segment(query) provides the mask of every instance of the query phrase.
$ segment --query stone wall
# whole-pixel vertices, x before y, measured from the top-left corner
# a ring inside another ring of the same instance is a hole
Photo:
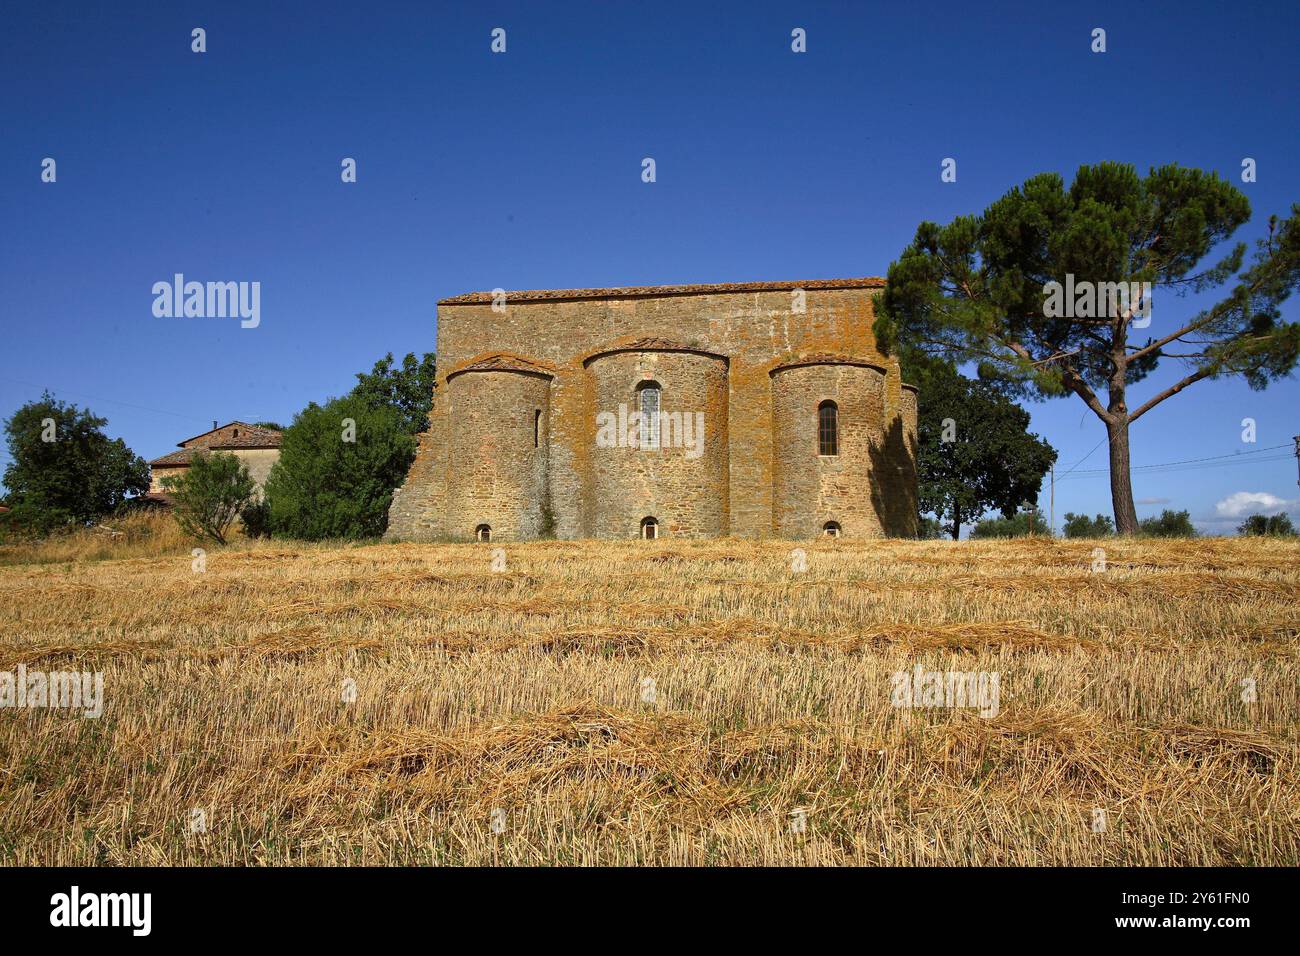
[[[522,537],[532,537],[539,482],[556,537],[623,537],[638,533],[640,518],[654,514],[664,536],[729,534],[743,537],[806,536],[812,517],[836,507],[847,535],[903,534],[914,528],[915,474],[904,419],[907,408],[895,359],[879,354],[872,334],[873,298],[883,286],[882,280],[828,280],[816,282],[507,294],[502,311],[494,311],[490,293],[469,294],[438,303],[439,378],[428,432],[422,435],[415,462],[390,511],[389,539],[468,539],[479,520]],[[817,503],[777,505],[773,369],[814,355],[849,369],[836,377],[844,435],[875,436],[866,466],[860,452],[836,474],[833,467],[817,483]],[[620,396],[634,403],[636,376],[661,370],[679,376],[680,386],[662,390],[665,411],[702,403],[710,442],[705,455],[688,463],[682,454],[598,459],[595,432],[597,412]],[[480,437],[491,421],[509,433],[540,400],[538,391],[478,395],[480,405],[460,400],[457,382],[485,372],[457,372],[494,363],[545,369],[547,454],[488,464],[486,438],[464,438],[467,422]],[[543,460],[544,482],[529,471]],[[495,520],[485,516],[484,506],[500,508]],[[867,364],[884,371],[865,374]]]
[[[824,362],[779,368],[771,374],[774,427],[774,525],[777,537],[807,538],[822,534],[828,521],[838,524],[844,536],[858,538],[883,536],[885,529],[868,492],[873,468],[872,451],[883,446],[885,369],[875,366]],[[835,403],[838,423],[837,455],[821,455],[819,447],[819,407],[825,402]]]
[[[444,533],[451,537],[471,539],[480,525],[489,526],[492,540],[518,540],[538,537],[542,533],[546,506],[547,462],[550,378],[512,370],[468,371],[448,381],[448,410],[456,426],[451,430],[449,450],[454,472],[447,498],[448,516]]]
[[[156,494],[165,494],[166,490],[163,486],[163,480],[170,477],[180,477],[188,470],[188,466],[174,466],[170,467],[156,466],[150,466],[150,484],[149,493]]]
[[[654,517],[663,536],[714,537],[728,533],[727,497],[728,459],[727,424],[727,359],[702,353],[646,350],[617,352],[596,357],[587,364],[591,401],[588,450],[587,525],[595,538],[638,538],[643,518]],[[652,382],[660,387],[657,448],[639,446],[640,431],[631,412],[640,412],[639,397]]]

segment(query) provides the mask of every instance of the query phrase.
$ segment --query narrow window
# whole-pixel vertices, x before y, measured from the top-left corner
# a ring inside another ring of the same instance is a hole
[[[476,537],[479,542],[490,542],[491,538],[491,530],[489,525],[485,524],[481,524],[476,527],[475,533]]]
[[[658,448],[660,443],[660,408],[661,390],[658,382],[646,382],[639,387],[639,403],[640,421],[639,444],[642,449]]]
[[[641,520],[641,538],[648,540],[652,540],[657,538],[657,531],[658,523],[656,518],[647,516]]]
[[[239,434],[239,432],[237,428],[233,430],[233,437],[237,438]]]
[[[823,526],[824,535],[828,537],[837,538],[841,535],[841,527],[838,522],[832,521],[828,521]]]
[[[534,447],[536,448],[540,447],[540,432],[541,410],[536,408],[534,415]]]
[[[821,403],[818,408],[818,424],[819,456],[838,456],[838,412],[837,405],[832,401],[827,400]]]

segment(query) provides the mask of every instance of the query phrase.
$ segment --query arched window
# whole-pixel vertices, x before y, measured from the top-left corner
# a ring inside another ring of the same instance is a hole
[[[818,430],[819,456],[838,456],[838,409],[835,402],[827,400],[822,402],[818,407]]]
[[[649,381],[638,386],[639,408],[640,415],[639,424],[639,446],[643,449],[659,448],[660,442],[660,410],[661,388],[657,382]]]
[[[480,542],[490,542],[491,538],[491,530],[489,525],[485,524],[481,524],[476,527],[475,532],[476,539]]]
[[[640,522],[641,538],[648,540],[652,540],[657,538],[657,533],[658,523],[656,518],[647,516]]]
[[[534,436],[534,447],[536,448],[540,447],[540,433],[541,411],[540,409],[535,409],[533,426]]]
[[[841,534],[841,527],[839,523],[834,521],[827,521],[823,526],[823,532],[826,537],[838,538]]]

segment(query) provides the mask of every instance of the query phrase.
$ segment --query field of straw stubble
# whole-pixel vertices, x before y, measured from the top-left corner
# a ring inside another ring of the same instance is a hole
[[[161,555],[24,564],[10,553],[0,570],[0,668],[103,671],[106,707],[98,720],[55,710],[0,710],[0,864],[431,864],[1296,865],[1300,860],[1299,720],[1300,546],[1253,539],[1106,543],[1107,570],[1090,574],[1094,542],[821,542],[807,545],[807,571],[793,571],[790,543],[661,542],[504,544],[504,570],[486,545],[292,546],[245,542],[208,552],[206,571],[194,572],[187,544]],[[891,674],[915,667],[1000,674],[1000,712],[891,707]]]

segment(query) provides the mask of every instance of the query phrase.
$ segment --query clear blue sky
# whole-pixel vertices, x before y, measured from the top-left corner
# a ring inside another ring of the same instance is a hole
[[[977,211],[1029,175],[1112,158],[1146,167],[1174,161],[1239,179],[1242,157],[1257,159],[1259,182],[1243,186],[1255,215],[1238,237],[1253,240],[1300,195],[1300,4],[1243,2],[951,4],[763,3],[217,3],[33,4],[4,0],[0,15],[0,416],[48,389],[110,418],[108,431],[150,459],[219,418],[288,420],[309,401],[340,394],[384,352],[433,351],[436,299],[464,291],[882,275],[922,221]],[[1300,385],[1293,378],[1258,394],[1235,382],[1201,382],[1147,416],[1133,430],[1135,465],[1230,455],[1288,443],[1300,430]],[[1297,508],[1297,465],[1285,448],[1215,467],[1134,476],[1140,515],[1185,507],[1207,532],[1236,526],[1217,506],[1236,493],[1265,494]],[[155,319],[151,286],[179,271],[191,279],[260,281],[261,327],[242,330],[235,319]],[[1035,429],[1058,448],[1063,472],[1103,439],[1101,424],[1074,398],[1031,406]],[[1058,483],[1055,511],[1111,512],[1105,474]],[[1152,331],[1196,308],[1192,299],[1156,303]],[[1175,375],[1176,364],[1136,388],[1131,407]],[[340,183],[341,158],[358,160],[358,183]],[[958,159],[957,183],[939,181],[942,158]],[[191,53],[191,28],[206,28],[208,53]],[[507,53],[489,52],[492,28],[507,29]],[[792,28],[807,29],[807,54],[790,52]],[[1089,52],[1092,28],[1107,30],[1107,53]],[[40,182],[42,158],[57,159],[57,183]],[[1257,420],[1257,444],[1241,442],[1242,418]],[[657,183],[641,182],[641,159],[656,159]],[[1079,470],[1106,466],[1102,447]]]

